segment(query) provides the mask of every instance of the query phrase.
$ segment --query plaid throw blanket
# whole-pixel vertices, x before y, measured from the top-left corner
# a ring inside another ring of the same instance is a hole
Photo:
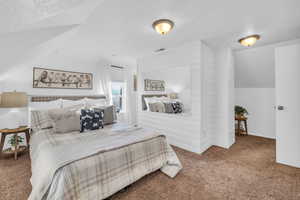
[[[54,134],[51,129],[36,132],[32,137],[30,150],[32,166],[32,178],[31,176],[32,190],[29,199],[32,200],[49,199],[80,200],[80,199],[87,200],[102,199],[106,198],[144,176],[159,169],[170,177],[174,177],[182,167],[180,162],[172,148],[167,143],[165,137],[161,134],[149,130],[133,128],[117,131],[99,130],[81,134],[75,132],[66,134]]]

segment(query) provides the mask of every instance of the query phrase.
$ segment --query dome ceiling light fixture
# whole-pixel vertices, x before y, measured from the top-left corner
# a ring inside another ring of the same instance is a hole
[[[257,41],[258,40],[260,39],[260,35],[256,34],[255,35],[251,35],[240,39],[237,41],[244,46],[249,47],[255,44]]]
[[[168,19],[161,19],[154,21],[152,25],[153,29],[159,33],[159,34],[164,35],[166,34],[173,29],[174,25],[174,22]]]
[[[163,48],[161,48],[156,50],[153,52],[158,52],[165,51],[167,49]]]

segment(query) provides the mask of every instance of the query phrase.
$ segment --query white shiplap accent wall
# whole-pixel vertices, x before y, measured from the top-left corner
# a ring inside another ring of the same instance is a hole
[[[211,99],[215,99],[215,93],[214,68],[213,53],[207,45],[200,42],[195,42],[151,56],[138,60],[139,87],[138,98],[138,124],[143,127],[155,129],[159,130],[165,133],[169,142],[174,145],[196,153],[201,153],[211,146],[210,134],[213,134],[213,127],[212,122],[214,105]],[[191,78],[191,113],[187,113],[182,115],[173,115],[161,113],[154,113],[142,111],[141,107],[141,96],[144,92],[142,74],[150,68],[156,69],[160,67],[174,67],[177,66],[186,67],[190,68]]]
[[[203,112],[202,117],[202,122],[203,126],[201,138],[201,147],[203,151],[207,149],[212,145],[213,139],[216,129],[216,115],[217,111],[216,106],[217,97],[216,88],[216,68],[215,64],[214,53],[210,47],[207,44],[203,43],[202,46],[202,84],[203,88],[202,95],[203,102],[202,103]]]

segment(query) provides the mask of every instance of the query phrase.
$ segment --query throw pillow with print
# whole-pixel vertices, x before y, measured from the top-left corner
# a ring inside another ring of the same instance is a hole
[[[175,114],[180,113],[184,112],[183,111],[183,107],[182,103],[178,102],[173,102],[175,103],[172,103],[173,110]]]
[[[96,111],[88,109],[82,109],[81,112],[80,120],[81,122],[81,128],[80,132],[84,132],[86,130],[95,130],[101,128],[99,127],[103,128],[103,122],[104,112],[102,111]]]

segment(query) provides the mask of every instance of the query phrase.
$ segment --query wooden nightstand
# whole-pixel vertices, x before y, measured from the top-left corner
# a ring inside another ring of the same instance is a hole
[[[0,151],[0,157],[3,157],[3,149],[5,141],[6,136],[9,135],[13,134],[16,135],[19,133],[23,133],[24,132],[26,137],[27,147],[28,150],[29,148],[30,132],[30,128],[26,127],[18,127],[20,128],[12,129],[0,129],[1,136]],[[18,154],[19,153],[25,150],[26,148],[24,148],[20,150],[16,149],[14,151],[14,155],[16,161]]]

